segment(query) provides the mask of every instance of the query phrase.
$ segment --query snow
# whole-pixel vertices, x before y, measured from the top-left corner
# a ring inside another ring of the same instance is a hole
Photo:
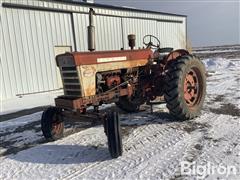
[[[238,59],[230,59],[218,58],[215,58],[211,59],[206,59],[202,61],[205,65],[209,75],[207,83],[207,92],[208,96],[213,96],[220,95],[225,96],[224,99],[225,103],[231,103],[235,105],[239,108],[240,108],[240,88],[239,90],[240,84],[240,60]]]
[[[236,69],[240,70],[240,61],[237,59],[232,59],[216,58],[212,58],[210,59],[204,59],[203,62],[205,65],[207,70],[210,71],[228,70],[235,68],[238,68]]]
[[[221,53],[232,52],[236,52],[240,50],[236,50],[230,49],[228,50],[208,50],[194,51],[198,54],[202,54],[211,53]]]
[[[225,152],[232,148],[232,143],[238,143],[240,129],[238,120],[230,116],[223,115],[219,116],[211,113],[208,113],[194,121],[201,124],[208,123],[211,128],[207,129],[200,129],[195,132],[189,133],[185,130],[189,123],[168,123],[162,124],[160,118],[158,123],[151,123],[140,126],[133,130],[131,134],[123,139],[124,147],[124,152],[123,156],[115,160],[110,158],[106,144],[107,142],[106,137],[101,126],[88,129],[55,142],[48,143],[26,150],[22,151],[15,155],[11,155],[1,158],[0,166],[2,171],[1,179],[30,179],[34,177],[37,179],[115,179],[142,179],[158,177],[163,178],[174,177],[178,170],[179,163],[184,160],[187,160],[196,154],[194,147],[202,137],[216,139],[224,138],[217,147],[212,140],[202,143],[203,151],[196,160],[199,164],[207,160],[213,163],[228,163],[229,158],[233,159],[237,152],[233,152],[233,154],[226,157]],[[235,159],[232,163],[236,164],[240,163],[239,159]],[[222,133],[224,126],[226,131]]]
[[[24,116],[17,118],[6,121],[0,122],[0,132],[2,132],[7,129],[12,129],[16,128],[20,126],[23,126],[29,123],[40,120],[42,115],[42,112],[39,112],[29,115]]]
[[[234,107],[236,112],[239,108],[240,95],[239,86],[240,59],[233,59],[213,58],[202,60],[208,70],[206,102],[201,116],[191,121],[179,122],[169,116],[165,105],[154,106],[154,113],[150,114],[149,110],[137,113],[129,114],[121,114],[122,126],[124,133],[123,139],[124,151],[123,155],[117,159],[111,159],[107,147],[107,139],[101,126],[92,127],[71,135],[67,136],[60,140],[54,142],[38,144],[33,147],[20,151],[16,154],[11,154],[0,157],[0,179],[8,180],[17,179],[109,179],[209,179],[239,179],[240,175],[240,116],[233,113]],[[42,112],[38,112],[30,115],[21,117],[7,121],[0,122],[0,128],[1,142],[12,142],[21,146],[38,141],[42,138],[39,128],[39,122]],[[202,176],[198,175],[182,175],[180,165],[184,161],[196,163],[198,165],[203,165],[209,162],[213,165],[218,166],[233,166],[237,168],[236,174],[206,174]],[[32,123],[36,123],[33,130],[28,128],[19,132],[17,128],[26,126]],[[0,153],[8,151],[9,146],[4,146],[0,148]],[[228,109],[220,109],[224,107]]]

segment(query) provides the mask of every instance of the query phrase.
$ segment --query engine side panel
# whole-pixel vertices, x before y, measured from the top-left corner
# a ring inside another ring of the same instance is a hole
[[[85,65],[79,66],[79,70],[81,75],[82,88],[83,90],[82,95],[85,96],[91,96],[96,94],[96,73],[99,72],[103,72],[116,70],[132,68],[137,67],[144,66],[148,64],[148,59],[139,59],[135,60],[122,62],[114,62],[104,63],[92,65]]]
[[[65,67],[74,67],[77,69],[78,73],[80,87],[74,84],[74,85],[69,86],[69,84],[65,83],[64,90],[69,87],[72,88],[67,90],[69,91],[65,91],[65,95],[71,96],[72,91],[72,96],[76,96],[83,97],[92,96],[96,94],[96,73],[101,72],[106,72],[111,71],[131,68],[143,66],[147,65],[152,56],[152,51],[149,49],[142,49],[138,50],[124,50],[118,51],[84,52],[77,52],[67,53],[60,55],[56,57],[57,64],[61,71]],[[65,72],[62,76],[63,82],[71,80],[65,80],[65,78],[70,79],[73,77],[67,77]],[[79,92],[79,95],[76,94]]]

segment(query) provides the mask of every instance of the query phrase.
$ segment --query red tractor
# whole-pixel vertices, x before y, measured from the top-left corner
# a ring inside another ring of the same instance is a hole
[[[64,95],[56,98],[55,101],[56,106],[48,108],[43,114],[41,121],[43,135],[49,140],[55,140],[63,136],[64,124],[62,122],[68,119],[80,120],[82,116],[90,115],[96,117],[103,122],[105,132],[108,138],[108,145],[111,156],[115,158],[122,155],[122,144],[120,127],[120,123],[117,110],[99,114],[98,107],[102,105],[115,102],[118,107],[123,110],[129,112],[137,112],[144,103],[150,104],[158,97],[164,100],[170,113],[178,120],[185,120],[197,117],[200,113],[204,101],[206,90],[206,85],[205,68],[201,61],[186,50],[182,49],[176,50],[172,48],[160,48],[160,41],[155,37],[151,35],[147,35],[143,38],[143,42],[146,46],[146,48],[134,50],[135,42],[135,35],[128,35],[130,50],[104,51],[95,51],[95,45],[93,19],[94,12],[91,8],[89,12],[88,40],[88,44],[90,52],[74,52],[62,54],[56,57],[57,65],[60,69],[64,90]],[[95,111],[90,114],[86,111],[89,106],[93,106]],[[153,47],[156,50],[152,51]]]

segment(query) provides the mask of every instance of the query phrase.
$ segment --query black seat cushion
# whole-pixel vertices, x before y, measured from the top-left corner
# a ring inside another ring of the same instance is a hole
[[[173,48],[168,47],[166,48],[159,48],[159,52],[161,53],[165,53],[173,51]]]

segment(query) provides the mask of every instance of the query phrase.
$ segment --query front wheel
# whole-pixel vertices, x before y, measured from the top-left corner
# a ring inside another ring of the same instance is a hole
[[[120,123],[118,112],[114,111],[108,113],[105,121],[106,121],[104,125],[106,136],[107,134],[108,142],[108,147],[110,154],[112,158],[116,158],[122,155],[123,150],[122,143],[122,136],[121,132]]]
[[[60,110],[55,107],[49,107],[48,109],[43,112],[41,120],[41,127],[44,137],[49,141],[53,141],[59,139],[63,137],[64,125],[63,121],[60,120],[58,115],[59,111]]]
[[[179,58],[175,61],[170,62],[167,68],[166,79],[166,85],[165,92],[164,96],[167,104],[167,108],[169,109],[170,113],[181,120],[193,119],[192,118],[199,116],[202,108],[206,93],[206,83],[205,68],[202,62],[196,57],[191,55],[187,55]]]

